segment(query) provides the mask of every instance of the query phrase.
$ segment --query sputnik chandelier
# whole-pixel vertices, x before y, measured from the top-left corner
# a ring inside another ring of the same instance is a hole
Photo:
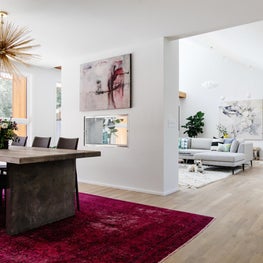
[[[35,54],[31,54],[30,51],[34,48],[40,46],[32,43],[34,40],[29,35],[30,31],[25,27],[21,28],[20,27],[8,22],[4,23],[4,18],[9,14],[4,11],[0,11],[1,20],[0,27],[0,71],[12,74],[21,74],[17,67],[18,64],[29,65],[28,62],[30,60],[39,57]]]

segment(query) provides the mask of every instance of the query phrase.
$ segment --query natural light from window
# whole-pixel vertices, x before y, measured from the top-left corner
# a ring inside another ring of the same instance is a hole
[[[25,77],[19,76],[13,77],[9,74],[5,73],[0,73],[0,118],[7,119],[11,118],[18,123],[18,129],[15,133],[19,136],[27,136],[27,81]]]

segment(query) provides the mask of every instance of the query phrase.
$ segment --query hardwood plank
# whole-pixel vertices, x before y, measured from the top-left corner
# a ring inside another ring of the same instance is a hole
[[[253,168],[247,168],[244,172],[240,172],[225,179],[198,189],[184,189],[167,196],[159,196],[92,185],[81,183],[79,185],[80,191],[112,198],[173,209],[212,216],[216,218],[212,224],[193,240],[163,261],[165,263],[183,262],[192,263],[200,262],[205,263],[231,263],[235,262],[244,263],[257,263],[263,261],[263,248],[262,244],[263,234],[263,163],[259,161],[253,163]]]

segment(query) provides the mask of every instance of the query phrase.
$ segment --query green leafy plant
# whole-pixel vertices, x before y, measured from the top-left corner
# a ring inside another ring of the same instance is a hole
[[[105,118],[103,124],[103,143],[108,144],[110,143],[112,136],[113,135],[117,137],[117,135],[118,129],[116,128],[116,124],[118,124],[125,120],[121,119],[111,118]]]
[[[184,134],[188,134],[188,137],[196,137],[198,134],[203,133],[204,121],[204,113],[200,111],[198,111],[195,115],[191,116],[185,119],[188,121],[185,125],[182,125],[181,127],[186,129],[184,132]]]
[[[17,130],[17,124],[16,122],[11,120],[11,117],[9,120],[5,119],[0,119],[0,149],[4,148],[4,144],[9,140],[13,140],[16,136],[16,133],[13,131]]]

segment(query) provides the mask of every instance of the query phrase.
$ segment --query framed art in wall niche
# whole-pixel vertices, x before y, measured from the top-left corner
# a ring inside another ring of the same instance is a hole
[[[248,100],[225,101],[223,105],[219,107],[219,123],[225,127],[229,136],[241,138],[246,139],[262,139],[262,119],[263,117],[262,112],[263,100],[257,99],[252,99]]]
[[[131,53],[123,55],[82,64],[80,67],[80,111],[92,111],[99,110],[120,109],[131,108]]]
[[[88,116],[84,117],[84,137],[85,137],[84,141],[85,145],[95,144],[96,145],[111,145],[127,147],[128,145],[128,117],[127,113],[122,115],[99,116],[91,117]]]

